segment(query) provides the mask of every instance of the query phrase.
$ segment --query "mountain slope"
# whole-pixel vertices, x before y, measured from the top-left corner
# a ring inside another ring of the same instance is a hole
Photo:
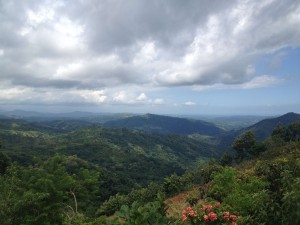
[[[258,141],[262,141],[263,140],[272,134],[273,129],[280,124],[287,126],[288,124],[293,122],[300,118],[300,114],[298,114],[290,112],[281,116],[273,118],[261,120],[261,121],[250,126],[236,131],[227,132],[220,135],[216,138],[220,140],[218,148],[225,150],[230,149],[233,142],[237,137],[241,135],[246,131],[250,130],[251,131],[255,134],[255,136]]]
[[[80,158],[92,163],[98,166],[105,182],[103,184],[107,193],[103,193],[103,199],[119,192],[126,193],[132,189],[144,186],[153,181],[160,181],[165,177],[174,173],[181,174],[187,168],[193,166],[198,160],[202,160],[222,155],[215,148],[215,147],[185,136],[153,134],[132,129],[120,128],[105,128],[100,126],[94,125],[87,126],[79,121],[78,124],[73,121],[56,121],[49,123],[40,124],[31,123],[18,119],[0,120],[0,141],[4,152],[12,161],[16,161],[23,165],[33,165],[35,157],[45,159],[57,153],[69,156],[76,155]]]
[[[295,114],[297,113],[290,112],[279,117],[268,119],[263,120],[247,128],[242,130],[242,131],[249,130],[253,131],[255,135],[258,140],[262,140],[271,135],[274,128],[280,124],[287,126],[288,124],[293,122],[300,118],[300,114]]]
[[[190,134],[197,133],[204,135],[214,135],[219,134],[223,132],[222,130],[211,123],[203,121],[197,120],[192,120],[188,119],[165,116],[150,114],[139,116],[134,116],[122,119],[111,121],[104,123],[104,126],[111,127],[120,127],[133,128],[150,132],[177,134],[186,135]]]

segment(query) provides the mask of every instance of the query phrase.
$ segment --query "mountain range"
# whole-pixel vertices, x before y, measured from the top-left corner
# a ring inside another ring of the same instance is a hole
[[[104,123],[103,125],[109,127],[121,127],[132,128],[150,132],[161,133],[167,134],[168,133],[174,134],[187,135],[197,133],[203,135],[216,135],[225,132],[212,123],[200,120],[195,120],[168,116],[164,116],[152,114],[133,116],[125,118],[109,121]]]
[[[258,140],[262,140],[271,135],[274,128],[279,125],[287,126],[288,124],[300,119],[300,114],[290,112],[275,118],[265,119],[249,127],[242,129],[241,131],[249,130],[253,131],[253,132]]]

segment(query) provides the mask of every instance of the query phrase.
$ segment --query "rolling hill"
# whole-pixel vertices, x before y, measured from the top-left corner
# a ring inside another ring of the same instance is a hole
[[[269,119],[265,119],[247,128],[242,130],[243,133],[245,130],[249,130],[253,131],[255,135],[258,140],[262,140],[271,135],[274,128],[279,125],[287,126],[288,124],[293,122],[300,118],[300,114],[296,114],[296,113],[291,112],[289,113],[288,113],[278,117]]]
[[[216,138],[220,140],[218,148],[225,150],[230,149],[232,144],[236,137],[240,136],[241,135],[246,131],[250,130],[254,133],[257,140],[260,141],[264,140],[266,138],[271,135],[274,128],[279,125],[287,126],[288,124],[300,119],[300,114],[296,114],[296,113],[291,112],[281,116],[273,118],[265,119],[246,128],[221,134]]]
[[[134,116],[116,120],[105,122],[107,123],[102,124],[107,127],[119,127],[132,128],[141,130],[149,132],[153,132],[167,134],[176,134],[185,135],[197,133],[203,135],[209,135],[211,136],[219,134],[223,132],[223,130],[217,127],[213,124],[205,121],[188,119],[150,114],[146,114],[139,116]]]
[[[3,152],[13,161],[25,166],[34,164],[36,157],[44,160],[56,154],[61,154],[69,156],[75,155],[81,159],[85,160],[99,167],[101,172],[107,181],[104,185],[110,186],[109,193],[105,194],[106,197],[117,193],[125,193],[129,191],[133,188],[144,186],[153,181],[160,181],[165,177],[173,173],[181,174],[185,169],[191,167],[199,160],[203,161],[211,157],[217,157],[221,155],[214,146],[208,144],[185,136],[171,134],[165,135],[154,133],[150,133],[139,130],[123,128],[111,128],[87,124],[80,121],[62,121],[42,122],[34,123],[19,119],[0,119],[0,141],[3,148]]]

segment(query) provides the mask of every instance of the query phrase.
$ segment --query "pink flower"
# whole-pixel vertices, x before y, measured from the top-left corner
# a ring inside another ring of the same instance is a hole
[[[223,218],[225,221],[229,221],[230,217],[230,213],[228,211],[224,211],[226,212],[223,212]]]
[[[221,206],[221,203],[220,202],[216,202],[215,205],[216,206]]]
[[[182,215],[182,220],[184,223],[187,219],[188,218],[184,215]]]
[[[212,207],[213,209],[212,205],[207,205],[206,208],[207,211],[211,211]]]
[[[207,209],[207,211],[211,211],[213,207],[212,205],[205,205],[199,209],[202,211],[206,211]]]
[[[197,215],[195,211],[193,210],[192,210],[189,212],[189,216],[194,217],[198,216]]]
[[[208,216],[210,220],[210,221],[214,221],[218,219],[217,216],[217,214],[213,212],[210,212],[208,215]]]
[[[209,220],[209,216],[208,215],[204,215],[203,217],[206,222]]]
[[[235,215],[230,215],[230,219],[234,221],[236,220],[237,216]]]
[[[224,216],[229,216],[231,214],[227,211],[226,211],[224,212],[223,213]]]

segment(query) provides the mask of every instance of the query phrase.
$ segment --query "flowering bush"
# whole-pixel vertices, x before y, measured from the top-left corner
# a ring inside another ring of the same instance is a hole
[[[182,221],[188,223],[197,225],[206,224],[222,225],[226,224],[233,225],[237,225],[237,220],[238,216],[230,213],[227,208],[223,207],[221,203],[219,202],[215,202],[214,204],[210,204],[204,205],[201,207],[196,207],[199,209],[188,207],[183,210],[182,211]]]

